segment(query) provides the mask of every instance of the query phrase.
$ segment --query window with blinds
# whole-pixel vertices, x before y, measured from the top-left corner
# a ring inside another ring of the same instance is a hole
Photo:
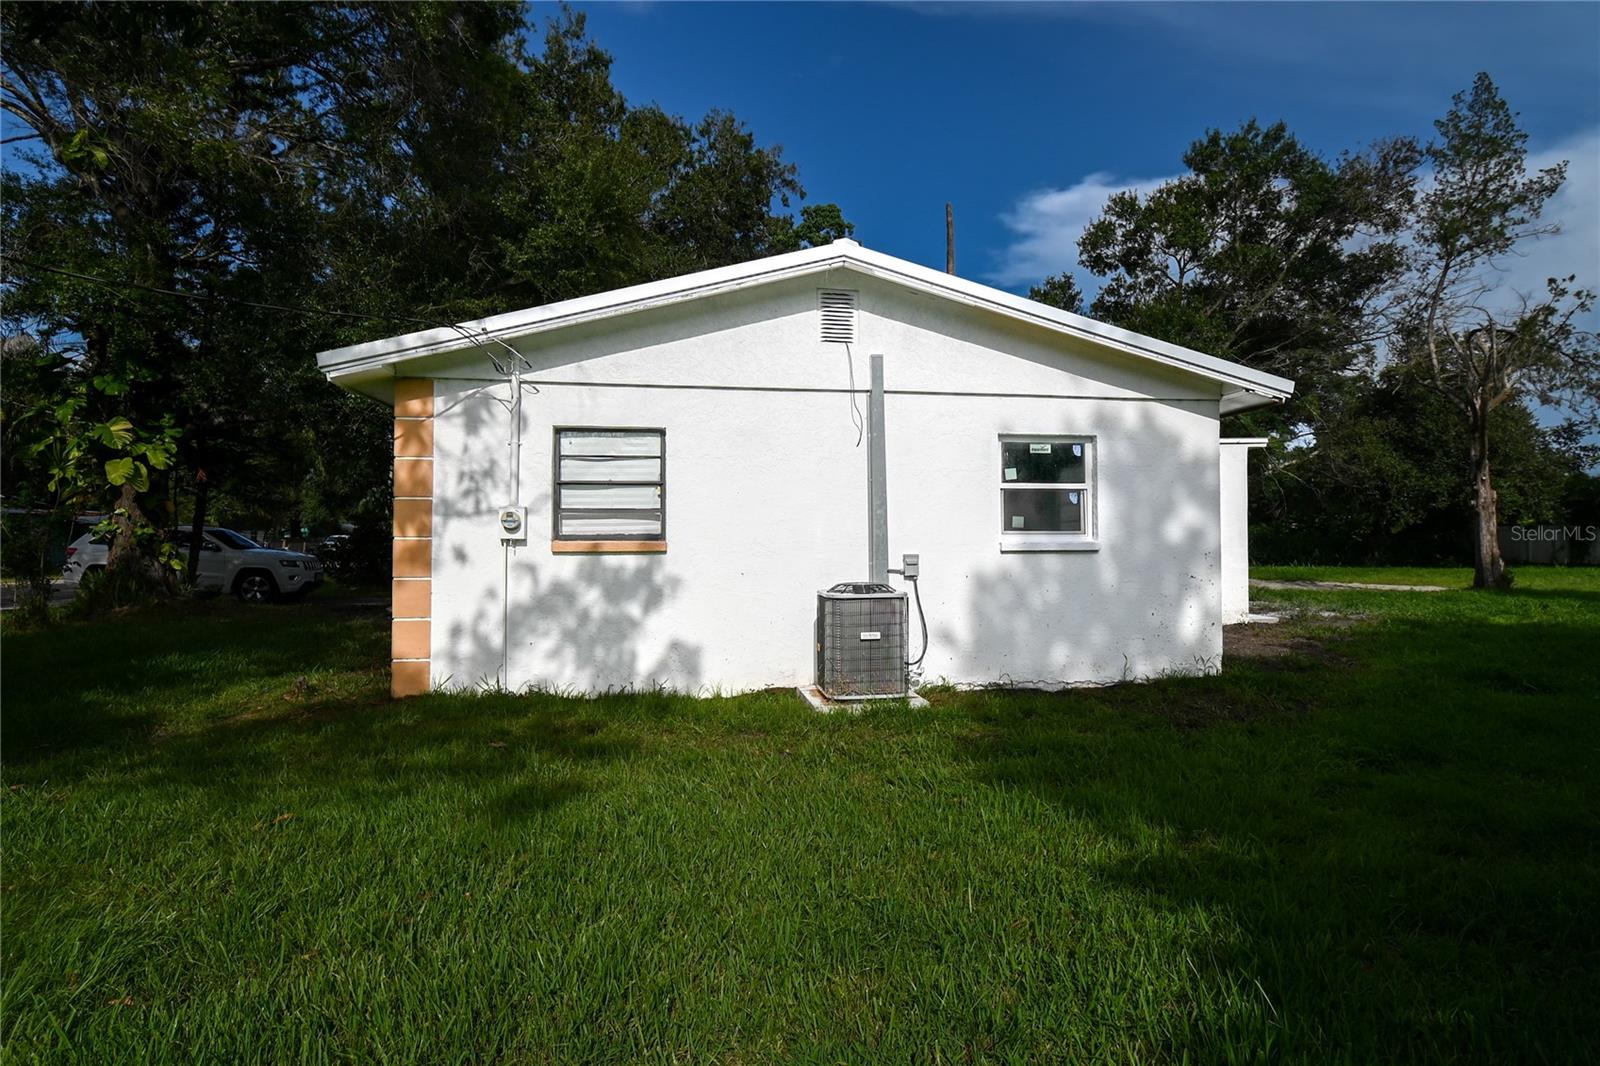
[[[556,430],[555,513],[554,535],[557,539],[654,541],[664,539],[664,490],[665,430],[653,429],[582,429]]]

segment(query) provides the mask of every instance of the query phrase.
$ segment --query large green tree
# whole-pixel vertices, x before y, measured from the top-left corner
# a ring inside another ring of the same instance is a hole
[[[1252,469],[1252,499],[1259,515],[1272,514],[1279,535],[1259,543],[1284,557],[1331,560],[1436,558],[1465,549],[1469,515],[1479,585],[1503,582],[1496,530],[1503,510],[1521,521],[1559,518],[1561,484],[1584,485],[1570,449],[1532,417],[1534,403],[1566,402],[1594,427],[1597,383],[1594,336],[1578,328],[1594,299],[1571,279],[1553,279],[1540,295],[1507,293],[1496,272],[1520,242],[1551,230],[1540,213],[1563,180],[1563,167],[1527,174],[1523,134],[1486,75],[1437,124],[1439,140],[1425,147],[1398,137],[1330,161],[1305,148],[1282,124],[1210,132],[1185,152],[1186,173],[1147,194],[1116,193],[1079,240],[1080,264],[1105,279],[1089,311],[1096,317],[1295,379],[1296,395],[1286,407],[1236,418],[1237,429],[1272,433],[1275,445]],[[1070,308],[1078,295],[1067,274],[1036,286],[1032,297]],[[1497,487],[1490,468],[1507,474]]]
[[[1418,155],[1416,144],[1400,137],[1330,161],[1302,145],[1282,123],[1264,126],[1253,120],[1230,132],[1211,130],[1182,156],[1186,173],[1145,195],[1130,191],[1114,194],[1079,240],[1080,264],[1105,280],[1089,311],[1093,317],[1297,380],[1297,394],[1286,409],[1252,418],[1255,428],[1283,431],[1290,425],[1315,425],[1322,392],[1372,355],[1379,330],[1371,307],[1385,296],[1404,263],[1398,236],[1413,196]]]
[[[1565,163],[1529,174],[1525,134],[1488,74],[1479,74],[1470,90],[1455,95],[1450,111],[1435,124],[1440,138],[1426,149],[1433,182],[1420,198],[1413,232],[1411,273],[1395,356],[1425,370],[1425,378],[1463,419],[1474,482],[1473,544],[1477,587],[1499,587],[1507,582],[1498,542],[1500,501],[1493,474],[1495,414],[1503,405],[1534,399],[1573,406],[1592,420],[1600,406],[1600,360],[1595,335],[1578,327],[1594,304],[1594,292],[1577,287],[1575,277],[1549,279],[1542,293],[1509,292],[1501,280],[1502,263],[1523,243],[1557,228],[1542,217],[1546,204],[1565,181]]]
[[[329,387],[316,376],[310,352],[432,323],[540,303],[822,241],[851,230],[835,205],[808,205],[796,219],[788,210],[803,194],[795,167],[726,112],[692,122],[623,100],[610,81],[611,58],[587,37],[582,17],[563,11],[530,46],[523,7],[512,4],[149,5],[79,3],[8,5],[1,10],[0,99],[9,139],[33,139],[32,163],[5,175],[6,323],[70,354],[62,378],[113,373],[130,385],[122,400],[136,421],[173,417],[182,433],[180,470],[151,496],[185,501],[197,524],[208,517],[208,500],[259,520],[376,513],[387,501],[385,414]]]
[[[1030,288],[1028,295],[1029,299],[1076,314],[1082,314],[1084,310],[1084,299],[1073,275],[1069,271],[1047,277],[1038,284]]]
[[[6,209],[8,315],[74,347],[73,374],[115,376],[129,385],[121,402],[137,424],[173,417],[182,433],[184,471],[197,503],[194,521],[206,521],[206,488],[220,478],[243,477],[265,457],[293,458],[294,427],[302,425],[311,377],[305,356],[328,331],[310,318],[246,305],[242,300],[311,307],[328,234],[325,222],[353,199],[399,188],[419,130],[449,130],[469,120],[496,70],[507,77],[516,70],[505,43],[520,25],[520,12],[504,5],[430,6],[37,4],[5,7],[0,99],[11,129],[38,142],[34,173],[10,176]],[[272,464],[267,483],[294,478],[294,462]],[[61,273],[62,269],[109,280],[103,287]]]
[[[1467,458],[1468,429],[1456,410],[1415,367],[1396,362],[1374,377],[1351,376],[1337,394],[1327,396],[1315,444],[1289,449],[1266,466],[1259,491],[1251,500],[1253,518],[1252,551],[1259,557],[1283,562],[1364,564],[1451,563],[1470,555],[1469,526],[1474,507],[1473,473]],[[1570,508],[1569,497],[1582,486],[1595,455],[1576,434],[1546,430],[1524,402],[1512,402],[1495,410],[1491,437],[1503,517],[1508,523],[1531,524],[1561,522]]]

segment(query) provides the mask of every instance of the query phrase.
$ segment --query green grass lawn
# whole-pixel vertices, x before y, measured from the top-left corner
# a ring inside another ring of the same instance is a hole
[[[586,700],[496,695],[385,699],[385,618],[323,602],[250,610],[222,602],[5,636],[3,683],[3,1056],[6,1061],[761,1062],[1174,1061],[1593,1061],[1600,1050],[1600,574],[1521,570],[1515,593],[1270,592],[1301,619],[1273,628],[1255,657],[1231,656],[1222,676],[1064,693],[933,692],[933,707],[817,717],[785,691],[703,702],[655,694]]]
[[[1262,566],[1251,568],[1252,577],[1276,580],[1302,580],[1411,585],[1431,585],[1464,589],[1472,587],[1473,569],[1469,567],[1365,567],[1343,566]],[[1594,568],[1515,567],[1511,567],[1515,581],[1527,580],[1531,588],[1542,591],[1568,590],[1575,591],[1593,591],[1600,587],[1600,577]]]

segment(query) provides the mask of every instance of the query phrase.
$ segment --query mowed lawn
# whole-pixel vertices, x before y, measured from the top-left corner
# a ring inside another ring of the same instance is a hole
[[[1154,1062],[1595,1061],[1600,1026],[1600,574],[1524,569],[1513,593],[1269,592],[1301,620],[1252,630],[1254,656],[1231,655],[1222,676],[1060,693],[932,692],[933,707],[818,717],[789,692],[700,701],[651,693],[586,700],[541,696],[432,696],[394,704],[385,698],[386,619],[323,600],[251,611],[222,601],[3,639],[3,1059],[12,1062]]]

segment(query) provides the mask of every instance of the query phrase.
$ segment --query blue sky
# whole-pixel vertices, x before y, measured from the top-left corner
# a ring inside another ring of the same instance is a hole
[[[716,106],[732,111],[798,165],[811,201],[839,201],[867,246],[932,266],[943,267],[943,204],[955,203],[959,274],[1021,292],[1045,273],[1072,268],[1076,235],[1114,189],[1147,186],[1177,172],[1184,147],[1208,127],[1230,128],[1249,118],[1283,119],[1302,140],[1328,155],[1391,134],[1429,135],[1453,92],[1467,88],[1478,70],[1489,70],[1528,131],[1534,161],[1571,160],[1569,185],[1552,208],[1568,229],[1514,266],[1515,282],[1572,270],[1600,285],[1600,4],[1165,4],[1073,5],[580,3],[595,39],[615,56],[614,82],[635,103],[653,102],[692,118]]]

